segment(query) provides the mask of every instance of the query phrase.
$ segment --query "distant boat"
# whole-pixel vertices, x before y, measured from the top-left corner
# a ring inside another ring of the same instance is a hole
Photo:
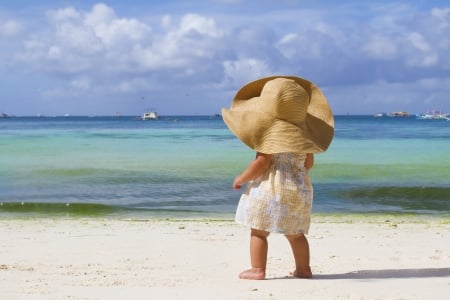
[[[401,111],[399,112],[392,112],[387,115],[390,117],[409,117],[409,113],[407,112]]]
[[[148,111],[150,112],[145,112],[142,117],[142,120],[156,120],[158,119],[158,115],[156,111]]]
[[[435,120],[442,119],[449,120],[449,115],[444,113],[441,111],[437,111],[433,110],[433,111],[425,113],[420,114],[416,116],[418,120],[419,119]]]
[[[378,118],[380,117],[383,117],[385,115],[382,113],[377,113],[372,116]]]

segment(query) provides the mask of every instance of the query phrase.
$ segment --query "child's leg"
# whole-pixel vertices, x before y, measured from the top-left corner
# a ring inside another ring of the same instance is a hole
[[[299,278],[311,278],[312,274],[310,266],[310,257],[309,244],[304,234],[296,234],[294,235],[286,235],[286,239],[287,238],[291,246],[295,261],[296,268],[292,275]]]
[[[268,246],[267,237],[269,236],[269,232],[263,231],[261,230],[251,229],[250,250],[251,262],[252,268],[244,271],[239,274],[240,279],[254,279],[256,280],[265,279],[265,271],[266,267],[268,250]]]

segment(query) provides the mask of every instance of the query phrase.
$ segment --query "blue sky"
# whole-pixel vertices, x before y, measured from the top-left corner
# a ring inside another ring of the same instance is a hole
[[[245,83],[260,77],[281,74],[300,76],[316,83],[326,95],[335,114],[371,114],[379,112],[404,111],[417,114],[434,108],[450,113],[450,4],[446,1],[366,1],[362,0],[340,1],[263,0],[135,1],[40,1],[6,0],[0,4],[0,111],[13,115],[60,115],[64,114],[101,115],[141,115],[146,109],[154,108],[162,115],[205,115],[218,113],[222,107],[228,107],[236,91]]]

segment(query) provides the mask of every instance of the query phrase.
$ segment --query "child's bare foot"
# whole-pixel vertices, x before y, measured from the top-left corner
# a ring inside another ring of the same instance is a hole
[[[265,278],[265,270],[261,268],[251,268],[240,273],[239,276],[240,279],[261,280],[264,280]]]
[[[299,278],[304,278],[309,279],[307,278],[312,278],[312,272],[310,267],[307,268],[302,270],[296,270],[290,274],[294,277]]]

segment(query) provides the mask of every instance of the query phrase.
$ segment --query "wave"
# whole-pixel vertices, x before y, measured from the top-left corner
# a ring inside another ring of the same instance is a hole
[[[19,214],[21,215],[26,214],[38,214],[40,213],[48,215],[61,215],[61,214],[74,216],[101,215],[107,215],[126,212],[132,209],[124,207],[89,203],[63,203],[21,202],[5,202],[0,204],[0,213]]]
[[[171,206],[161,207],[138,206],[130,207],[109,205],[86,203],[57,203],[35,202],[9,202],[0,204],[0,216],[7,217],[47,217],[51,216],[76,217],[125,217],[130,216],[134,217],[139,216],[150,217],[154,216],[167,218],[172,216],[185,217],[191,217],[202,216],[200,217],[219,215],[223,216],[229,214],[228,212],[207,211],[193,207],[169,207]]]
[[[50,180],[51,185],[47,186],[42,183],[35,186],[20,186],[10,190],[3,188],[3,194],[0,198],[0,215],[10,214],[21,215],[52,215],[52,214],[73,216],[94,215],[125,215],[140,213],[151,215],[155,212],[171,215],[175,212],[227,213],[233,214],[241,192],[232,190],[228,183],[232,180],[219,179],[209,174],[194,174],[190,177],[177,174],[159,174],[155,172],[132,172],[128,171],[109,174],[104,170],[90,169],[86,168],[68,172],[59,170],[51,176],[67,179],[62,181]],[[450,185],[426,186],[379,185],[364,183],[318,183],[314,184],[315,193],[313,211],[324,213],[379,213],[450,214]],[[82,179],[79,178],[73,182],[67,178],[83,173]],[[99,176],[98,172],[104,172],[103,176]],[[64,188],[53,188],[60,185]]]
[[[408,186],[359,186],[353,187],[342,188],[333,192],[334,196],[346,202],[356,203],[360,205],[397,208],[406,211],[422,212],[427,211],[443,212],[447,213],[450,212],[450,187],[430,187]]]

